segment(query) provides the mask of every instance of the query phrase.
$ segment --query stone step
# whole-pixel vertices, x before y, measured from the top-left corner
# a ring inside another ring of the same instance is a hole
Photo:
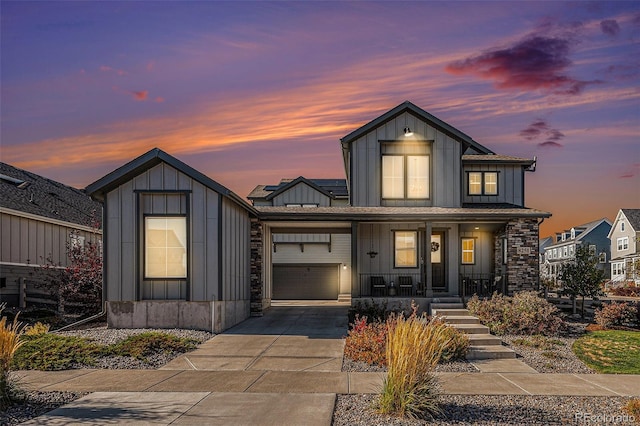
[[[489,346],[471,346],[466,356],[466,360],[481,359],[499,359],[516,358],[516,353],[511,349],[505,346],[499,346],[491,345]]]
[[[489,328],[483,325],[479,324],[451,324],[451,326],[465,333],[470,334],[479,334],[483,335],[490,334]]]
[[[467,315],[468,316],[443,316],[442,319],[444,322],[450,325],[459,324],[480,324],[480,321],[475,317]]]
[[[434,297],[429,301],[432,303],[438,304],[439,303],[458,303],[462,302],[462,298],[455,296],[447,296],[443,297]]]
[[[490,334],[467,334],[470,342],[470,346],[495,346],[493,345],[502,346],[502,341],[500,338]]]
[[[434,317],[435,316],[441,316],[439,317],[446,316],[469,316],[471,315],[467,309],[448,309],[438,308],[436,309],[432,309]]]

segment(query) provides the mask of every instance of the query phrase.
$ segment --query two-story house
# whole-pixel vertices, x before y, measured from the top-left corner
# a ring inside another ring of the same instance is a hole
[[[640,284],[640,209],[621,209],[618,213],[608,236],[611,244],[611,280],[615,283],[621,283],[627,281],[634,281]]]
[[[598,257],[598,262],[597,267],[605,272],[605,277],[609,277],[608,261],[610,258],[610,244],[608,236],[611,229],[611,222],[605,218],[573,227],[570,229],[556,233],[554,243],[548,245],[544,248],[543,263],[541,270],[541,277],[556,282],[559,278],[563,265],[575,259],[576,248],[581,245],[587,245],[590,251],[593,255]]]
[[[498,155],[460,131],[409,102],[405,102],[342,138],[341,145],[346,181],[338,179],[328,181],[300,178],[275,185],[259,185],[249,196],[260,217],[263,246],[262,273],[263,303],[267,305],[271,299],[321,299],[404,296],[413,298],[470,295],[476,292],[489,293],[494,290],[509,292],[539,288],[538,231],[540,222],[551,214],[525,207],[525,172],[535,170],[535,160]]]
[[[341,139],[346,179],[286,179],[277,184],[257,186],[250,194],[251,205],[220,184],[159,149],[153,149],[89,185],[87,192],[104,204],[105,264],[104,288],[109,324],[115,327],[187,327],[221,331],[269,307],[272,299],[313,299],[346,300],[361,297],[402,297],[419,300],[423,307],[434,297],[537,289],[539,284],[538,253],[538,224],[551,214],[524,206],[525,172],[535,170],[535,160],[497,155],[468,136],[407,101]]]

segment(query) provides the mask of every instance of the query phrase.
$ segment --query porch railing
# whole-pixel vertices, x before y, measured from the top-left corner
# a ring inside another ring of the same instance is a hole
[[[476,294],[480,297],[490,297],[495,291],[501,294],[505,294],[506,284],[506,277],[492,273],[490,274],[460,274],[460,295],[463,297],[470,297]]]
[[[360,296],[365,297],[424,297],[424,285],[421,281],[421,275],[418,273],[395,274],[381,273],[369,273],[365,274],[360,274],[359,278]]]

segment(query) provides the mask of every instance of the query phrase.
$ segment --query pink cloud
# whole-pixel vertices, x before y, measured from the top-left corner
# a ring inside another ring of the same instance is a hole
[[[492,48],[480,54],[449,63],[444,69],[449,73],[455,75],[471,74],[487,80],[492,80],[497,88],[506,89],[540,90],[558,94],[580,94],[587,85],[597,83],[596,81],[582,81],[571,77],[566,73],[572,62],[569,57],[574,37],[568,36],[546,36],[534,34],[503,48]]]
[[[163,97],[157,96],[159,97],[156,97],[154,101],[157,103],[161,103],[165,101]]]
[[[618,179],[627,179],[632,178],[636,176],[640,173],[640,163],[635,163],[630,166],[623,174],[618,176]]]
[[[116,74],[120,76],[123,76],[129,74],[125,71],[120,69],[116,69],[108,66],[103,65],[98,69],[103,72],[111,72]]]
[[[145,91],[133,91],[129,92],[133,97],[135,100],[140,101],[146,101],[148,96],[148,91],[144,90]]]

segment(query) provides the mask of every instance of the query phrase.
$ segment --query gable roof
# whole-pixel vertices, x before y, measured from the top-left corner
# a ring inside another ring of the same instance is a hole
[[[609,224],[610,228],[612,224],[607,218],[602,218],[597,220],[573,227],[576,230],[582,231],[576,235],[574,239],[567,239],[564,241],[557,241],[554,243],[546,247],[549,248],[555,246],[559,246],[573,242],[580,241],[591,232],[603,223]],[[560,233],[569,233],[571,230],[565,230]]]
[[[83,191],[49,179],[28,171],[0,162],[0,207],[42,217],[79,225],[91,227],[96,225],[100,226],[101,214],[101,204],[93,200]]]
[[[482,154],[494,154],[492,151],[475,141],[469,136],[450,125],[427,112],[409,101],[406,101],[345,136],[341,140],[342,145],[344,146],[350,143],[384,123],[406,112],[408,112],[423,120],[444,133],[470,147]]]
[[[529,159],[525,158],[494,154],[466,154],[461,156],[464,163],[474,163],[493,164],[502,163],[521,164],[524,166],[529,166],[533,165],[536,161],[536,159]]]
[[[163,162],[171,166],[179,171],[209,188],[229,198],[251,213],[257,214],[254,208],[232,191],[174,157],[161,150],[158,148],[154,148],[108,174],[102,178],[91,184],[86,187],[86,192],[95,198],[102,200],[105,194],[139,175],[145,171]]]
[[[303,182],[327,196],[331,198],[347,197],[348,193],[346,179],[308,179],[301,176],[295,179],[282,179],[278,185],[257,185],[246,198],[251,199],[259,199],[263,198],[269,200],[291,188],[299,183]]]
[[[621,209],[628,221],[628,222],[633,228],[636,232],[640,232],[640,209]]]

